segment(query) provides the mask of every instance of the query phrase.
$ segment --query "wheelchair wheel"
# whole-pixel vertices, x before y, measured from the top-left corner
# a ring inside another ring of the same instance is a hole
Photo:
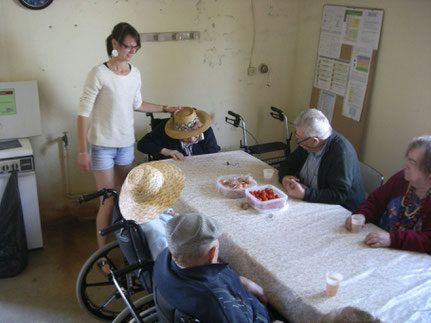
[[[127,263],[120,249],[117,241],[113,241],[93,253],[85,263],[79,273],[76,285],[76,294],[80,305],[86,312],[100,320],[113,321],[125,306],[124,302],[121,297],[120,293],[116,288],[110,276],[105,276],[97,265],[97,261],[102,257],[106,258],[112,269],[116,270],[125,267]],[[134,273],[132,272],[116,278],[120,285],[128,294],[132,300],[137,300],[140,296],[135,294],[145,290],[135,277]]]
[[[136,308],[137,312],[145,323],[152,323],[158,321],[157,313],[152,294],[149,294],[137,300],[134,304]],[[136,322],[133,316],[130,312],[129,308],[126,307],[116,318],[113,322],[115,323]]]

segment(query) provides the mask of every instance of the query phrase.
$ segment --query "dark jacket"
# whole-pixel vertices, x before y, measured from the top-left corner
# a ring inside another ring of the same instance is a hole
[[[181,152],[185,157],[186,155],[185,151],[182,148],[180,140],[171,138],[165,133],[165,125],[169,119],[166,119],[157,125],[153,130],[138,141],[137,148],[140,151],[144,153],[149,154],[157,159],[167,158],[158,153],[164,148]],[[199,155],[219,152],[220,148],[217,144],[212,128],[210,126],[204,133],[204,140],[200,141],[192,146],[193,155]]]
[[[404,171],[401,170],[390,178],[385,184],[373,191],[365,202],[360,205],[353,213],[356,214],[362,214],[366,217],[366,222],[371,222],[378,226],[382,216],[387,209],[389,202],[398,197],[403,197],[406,193],[409,184],[404,178]],[[400,249],[413,251],[424,252],[431,254],[431,197],[426,197],[421,201],[422,215],[422,231],[406,230],[401,230],[390,232],[390,237],[391,241],[390,248]]]
[[[365,195],[359,164],[356,152],[348,140],[340,134],[334,131],[328,139],[326,151],[322,157],[318,172],[318,189],[307,188],[304,197],[304,201],[332,204],[339,204],[347,209],[351,211],[358,207],[364,201]],[[303,166],[309,154],[304,148],[298,147],[295,151],[288,156],[283,164],[281,164],[279,172],[280,183],[285,175],[291,175],[299,177],[299,173]]]
[[[265,306],[254,296],[244,288],[237,274],[229,267],[227,263],[219,263],[181,269],[173,262],[170,251],[167,248],[161,252],[156,260],[154,267],[154,281],[158,291],[169,304],[182,312],[200,320],[200,322],[210,323],[239,322],[269,322],[269,317]]]

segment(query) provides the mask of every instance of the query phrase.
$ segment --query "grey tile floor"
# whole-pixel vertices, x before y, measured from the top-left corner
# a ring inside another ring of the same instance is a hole
[[[76,217],[67,216],[47,222],[42,223],[44,245],[43,249],[29,252],[28,265],[24,271],[15,277],[6,279],[0,279],[0,322],[97,322],[81,309],[75,295],[75,284],[79,271],[86,260],[97,248],[95,233],[95,221]]]

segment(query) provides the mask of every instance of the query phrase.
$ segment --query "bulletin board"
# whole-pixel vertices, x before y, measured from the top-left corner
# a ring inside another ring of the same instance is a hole
[[[325,5],[323,9],[317,60],[310,103],[310,107],[319,109],[326,115],[334,129],[344,135],[352,144],[358,153],[361,145],[368,110],[377,58],[384,12],[384,10],[329,5]]]

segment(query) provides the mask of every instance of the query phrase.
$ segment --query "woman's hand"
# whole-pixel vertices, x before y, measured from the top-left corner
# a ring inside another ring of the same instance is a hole
[[[352,231],[351,216],[349,216],[345,221],[345,227],[348,231]]]
[[[88,153],[86,152],[83,153],[79,152],[78,155],[77,161],[80,168],[85,171],[88,172],[91,170],[92,166],[91,158],[90,157]]]
[[[391,242],[390,235],[388,232],[370,232],[365,238],[364,243],[369,246],[373,248],[382,248],[389,247]]]
[[[165,113],[166,112],[172,114],[176,112],[177,110],[181,110],[183,108],[181,107],[173,107],[167,106],[163,109]]]
[[[176,150],[172,150],[164,148],[160,151],[160,155],[161,154],[167,157],[171,157],[173,159],[177,161],[184,161],[185,159],[184,155],[180,152]]]

